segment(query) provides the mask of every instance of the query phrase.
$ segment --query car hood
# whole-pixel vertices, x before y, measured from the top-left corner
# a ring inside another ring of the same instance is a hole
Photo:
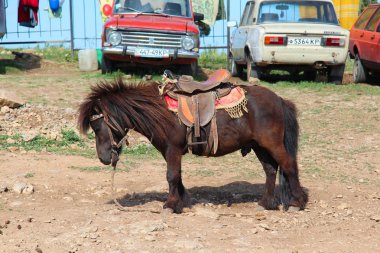
[[[305,35],[309,34],[311,35],[315,34],[322,35],[337,35],[348,36],[349,31],[337,25],[323,24],[298,23],[291,23],[287,24],[282,23],[281,25],[277,24],[264,24],[258,25],[268,34],[300,34]]]
[[[180,32],[195,33],[199,33],[198,27],[194,23],[191,19],[181,18],[170,16],[151,15],[143,14],[130,14],[128,15],[122,15],[113,17],[109,19],[105,25],[107,27],[115,27],[118,29],[122,29],[129,28],[133,29],[152,30],[176,31]]]

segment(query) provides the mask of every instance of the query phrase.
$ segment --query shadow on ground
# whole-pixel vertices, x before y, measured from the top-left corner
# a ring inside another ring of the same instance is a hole
[[[261,199],[263,194],[265,185],[263,184],[254,184],[244,181],[238,181],[221,186],[214,187],[210,186],[203,186],[190,188],[188,190],[192,198],[192,204],[211,203],[215,205],[226,204],[229,206],[234,204],[249,203],[254,203]],[[154,201],[165,202],[169,193],[165,192],[146,192],[142,193],[127,194],[123,197],[118,199],[121,205],[125,207],[133,207],[145,204]],[[280,195],[280,187],[276,186],[275,195],[278,199]],[[115,204],[112,200],[107,203],[110,204]],[[307,188],[303,189],[308,192]]]
[[[0,74],[6,74],[8,69],[11,68],[15,68],[21,71],[25,71],[35,69],[41,68],[41,57],[30,53],[12,52],[13,56],[14,54],[14,59],[0,59]]]

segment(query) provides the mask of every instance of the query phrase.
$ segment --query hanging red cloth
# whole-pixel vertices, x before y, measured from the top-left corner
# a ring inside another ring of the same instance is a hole
[[[18,21],[20,25],[33,28],[38,25],[38,16],[39,0],[20,0],[18,10]]]

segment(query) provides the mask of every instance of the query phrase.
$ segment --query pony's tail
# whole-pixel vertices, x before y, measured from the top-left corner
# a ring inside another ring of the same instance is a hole
[[[285,125],[284,136],[284,144],[285,148],[288,153],[293,159],[297,159],[298,146],[299,130],[299,125],[297,119],[297,110],[295,105],[291,101],[283,99],[282,101],[283,107]],[[289,205],[292,195],[288,177],[284,174],[282,169],[280,166],[280,174],[279,178],[280,182],[280,193],[281,201],[286,211],[288,209]]]

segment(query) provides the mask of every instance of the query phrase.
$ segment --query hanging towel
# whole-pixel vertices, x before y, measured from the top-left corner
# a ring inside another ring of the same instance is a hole
[[[18,10],[18,21],[21,26],[25,26],[28,27],[33,28],[38,25],[38,14],[39,0],[20,0]]]

